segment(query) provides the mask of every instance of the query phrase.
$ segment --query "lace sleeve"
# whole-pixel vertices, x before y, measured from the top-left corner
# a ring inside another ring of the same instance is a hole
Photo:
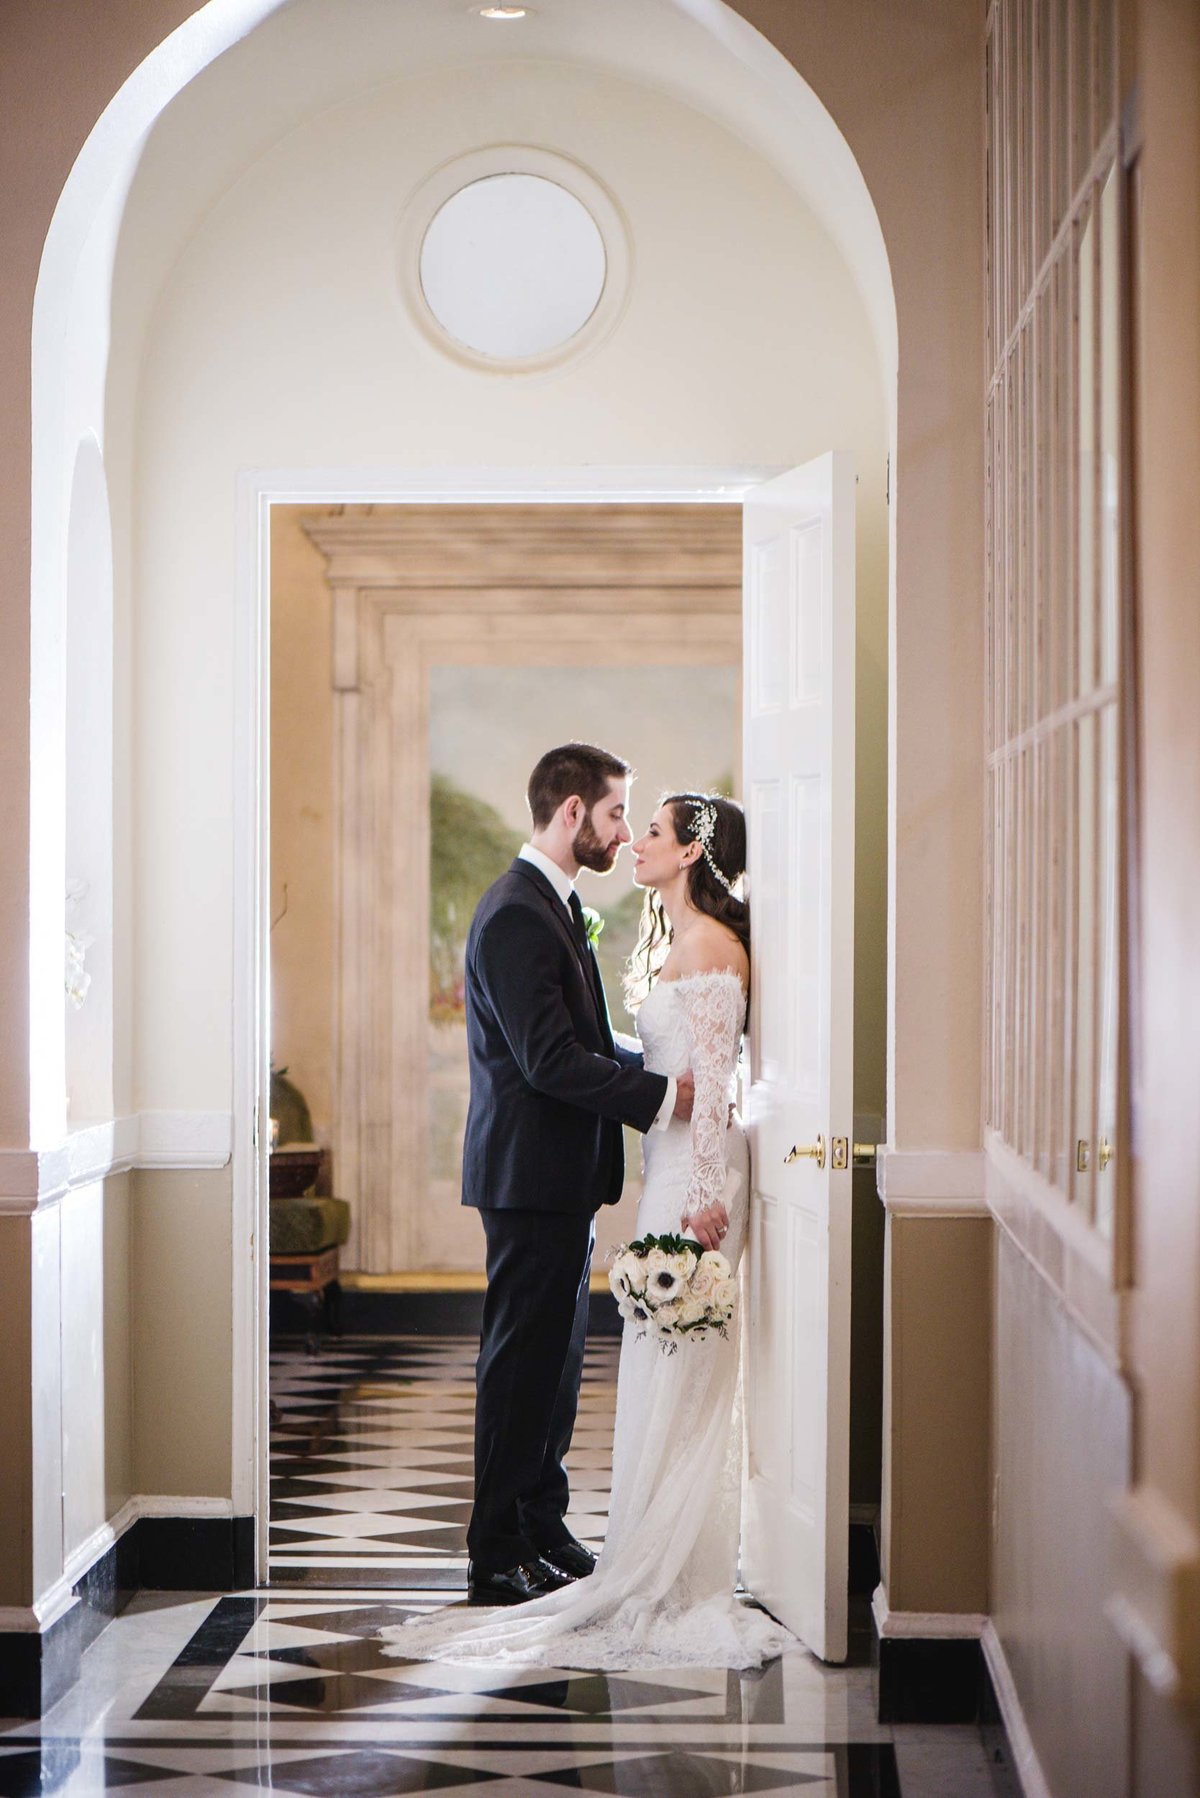
[[[723,1196],[726,1178],[726,1143],[730,1089],[745,1021],[745,994],[738,976],[728,971],[687,977],[679,982],[680,998],[687,1029],[695,1091],[691,1125],[692,1160],[683,1218],[690,1218]]]

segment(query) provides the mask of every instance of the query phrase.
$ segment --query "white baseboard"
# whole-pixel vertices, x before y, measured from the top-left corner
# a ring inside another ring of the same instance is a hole
[[[139,1495],[136,1500],[139,1517],[228,1518],[235,1514],[232,1499],[213,1497],[185,1497],[168,1495]]]
[[[0,1606],[0,1633],[34,1634],[45,1633],[77,1603],[72,1588],[73,1582],[64,1575],[45,1591],[32,1606]]]
[[[981,1645],[1011,1749],[1015,1773],[1025,1798],[1053,1798],[1031,1738],[1004,1649],[993,1623],[989,1617],[982,1632]]]
[[[66,1557],[63,1574],[29,1606],[0,1606],[0,1633],[45,1633],[75,1602],[73,1588],[130,1527],[141,1518],[232,1518],[235,1513],[232,1499],[161,1494],[140,1494],[131,1496],[112,1517],[95,1530]]]
[[[881,1583],[872,1595],[872,1611],[880,1640],[979,1640],[988,1622],[986,1615],[967,1613],[933,1613],[895,1610],[890,1605],[885,1586]]]
[[[137,1519],[140,1513],[138,1496],[131,1496],[117,1512],[74,1549],[66,1558],[63,1577],[69,1586],[74,1586],[125,1532]]]

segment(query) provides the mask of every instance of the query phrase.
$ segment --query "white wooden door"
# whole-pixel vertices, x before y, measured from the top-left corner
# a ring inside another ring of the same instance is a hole
[[[748,1452],[742,1566],[747,1587],[824,1661],[842,1661],[846,1653],[847,1596],[854,855],[855,612],[854,473],[849,455],[834,451],[751,490],[744,503],[744,584],[748,637],[745,667],[745,769],[753,946],[749,1119],[753,1161],[746,1346]]]

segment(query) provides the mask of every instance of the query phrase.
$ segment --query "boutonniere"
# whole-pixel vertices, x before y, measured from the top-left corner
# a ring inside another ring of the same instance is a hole
[[[605,925],[605,918],[593,908],[586,906],[582,906],[582,914],[588,941],[592,948],[596,949]]]

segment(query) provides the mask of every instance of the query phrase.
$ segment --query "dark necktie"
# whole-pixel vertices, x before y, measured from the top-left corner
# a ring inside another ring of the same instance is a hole
[[[599,975],[599,971],[588,935],[581,902],[576,892],[572,890],[568,902],[580,956],[586,970],[598,1016],[602,1023],[606,1036],[611,1041],[607,1010]]]
[[[572,918],[576,937],[582,949],[586,952],[589,946],[586,924],[584,918],[582,904],[576,891],[572,888],[568,903]]]

